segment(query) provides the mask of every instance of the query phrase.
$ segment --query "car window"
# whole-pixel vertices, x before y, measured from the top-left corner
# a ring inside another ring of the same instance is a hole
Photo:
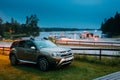
[[[20,41],[18,46],[21,47],[25,47],[25,41]]]
[[[18,46],[18,42],[13,42],[10,48],[10,49]]]
[[[40,48],[50,48],[57,47],[57,45],[56,45],[50,41],[44,40],[42,41],[35,41],[35,42],[39,49]]]
[[[25,46],[25,48],[31,48],[33,45],[35,47],[34,43],[31,41],[26,41]]]

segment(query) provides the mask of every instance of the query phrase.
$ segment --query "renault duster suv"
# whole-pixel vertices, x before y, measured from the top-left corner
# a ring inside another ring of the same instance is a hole
[[[74,57],[73,56],[73,52],[72,54],[71,49],[58,47],[57,45],[48,40],[40,40],[29,39],[25,40],[20,40],[13,42],[10,48],[10,52],[9,56],[10,62],[12,65],[16,65],[20,62],[24,62],[29,63],[38,64],[38,65],[40,69],[40,70],[45,71],[49,69],[50,69],[51,65],[52,67],[54,66],[55,68],[55,66],[59,67],[61,66],[70,64]]]

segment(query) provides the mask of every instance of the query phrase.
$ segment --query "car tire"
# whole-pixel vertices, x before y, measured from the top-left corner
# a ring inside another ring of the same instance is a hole
[[[10,63],[13,65],[17,65],[18,63],[18,61],[15,55],[12,54],[10,57]]]
[[[49,68],[49,64],[48,60],[44,57],[40,57],[42,58],[39,58],[38,63],[39,69],[42,71],[47,71]]]

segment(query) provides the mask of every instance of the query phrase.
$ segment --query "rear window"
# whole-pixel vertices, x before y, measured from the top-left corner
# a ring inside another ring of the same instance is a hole
[[[18,46],[18,42],[13,42],[10,48],[10,49]]]

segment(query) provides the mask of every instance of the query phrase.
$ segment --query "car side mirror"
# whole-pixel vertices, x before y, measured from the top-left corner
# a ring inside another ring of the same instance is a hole
[[[37,49],[34,47],[36,46],[34,46],[29,47],[33,50]]]

